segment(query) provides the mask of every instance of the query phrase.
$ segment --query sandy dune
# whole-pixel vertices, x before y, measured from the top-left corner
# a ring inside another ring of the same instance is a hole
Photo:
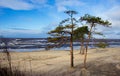
[[[46,51],[28,52],[13,52],[11,53],[12,65],[14,67],[18,67],[20,70],[25,71],[31,71],[33,73],[51,74],[58,75],[63,74],[67,76],[67,75],[70,76],[66,73],[69,73],[71,75],[76,76],[80,75],[80,71],[83,67],[83,63],[84,55],[80,55],[79,52],[79,50],[75,50],[74,53],[74,63],[75,67],[74,68],[70,68],[70,55],[69,51]],[[87,66],[89,71],[94,75],[91,76],[97,76],[96,74],[99,73],[99,75],[98,76],[119,76],[120,74],[120,48],[106,48],[104,49],[89,49],[88,52]],[[0,59],[2,60],[1,65],[6,66],[7,62],[6,61],[5,56],[2,52],[0,55]]]

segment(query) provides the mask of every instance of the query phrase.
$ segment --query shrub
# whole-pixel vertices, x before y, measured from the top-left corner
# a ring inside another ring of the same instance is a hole
[[[104,42],[100,42],[94,46],[101,48],[107,48],[105,47],[110,46],[106,43]]]

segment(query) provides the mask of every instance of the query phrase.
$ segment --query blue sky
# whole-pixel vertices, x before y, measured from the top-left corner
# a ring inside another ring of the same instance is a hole
[[[120,38],[120,0],[0,0],[0,35],[4,36],[5,37],[34,37],[32,38],[39,37],[46,37],[48,36],[46,33],[51,30],[55,28],[60,21],[68,17],[68,16],[63,13],[66,10],[74,10],[78,12],[78,14],[74,17],[78,18],[81,16],[82,16],[87,13],[96,16],[98,16],[104,19],[105,20],[109,20],[112,24],[110,28],[98,27],[97,26],[99,32],[103,32],[104,31],[105,38]]]

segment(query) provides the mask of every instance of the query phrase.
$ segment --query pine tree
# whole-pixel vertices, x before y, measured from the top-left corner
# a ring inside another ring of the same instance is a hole
[[[73,47],[73,35],[74,29],[76,25],[75,23],[78,21],[73,17],[76,13],[77,15],[77,12],[72,10],[69,10],[64,12],[64,13],[68,14],[69,18],[65,19],[61,21],[58,27],[57,27],[53,30],[48,33],[54,37],[49,38],[48,41],[56,42],[54,43],[58,45],[56,46],[61,45],[65,43],[69,40],[70,40],[70,48],[71,48],[70,52],[71,56],[71,60],[70,63],[71,67],[74,67],[74,62]]]
[[[79,19],[82,21],[84,21],[90,25],[90,32],[88,34],[88,39],[86,47],[85,57],[84,62],[84,68],[88,68],[86,67],[87,53],[88,49],[88,45],[90,41],[92,30],[92,28],[98,25],[102,25],[106,27],[107,27],[112,24],[110,22],[106,20],[107,21],[102,20],[100,17],[92,16],[88,14],[85,14],[84,16]]]
[[[76,40],[80,40],[80,45],[81,43],[80,47],[81,45],[80,50],[80,54],[84,54],[84,50],[85,50],[84,44],[86,37],[86,35],[90,32],[88,30],[88,26],[81,26],[83,27],[78,27],[78,28],[74,30],[74,36],[75,40],[78,39]]]

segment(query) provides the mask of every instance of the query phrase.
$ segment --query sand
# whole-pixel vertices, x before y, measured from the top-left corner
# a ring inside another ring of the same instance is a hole
[[[75,50],[74,53],[74,68],[70,68],[70,52],[68,51],[45,51],[27,52],[11,52],[10,55],[11,53],[12,66],[15,67],[19,68],[19,70],[34,73],[40,73],[46,75],[44,74],[49,74],[49,76],[53,74],[54,75],[60,75],[60,76],[64,74],[66,76],[80,76],[81,68],[82,70],[83,66],[84,55],[79,54],[79,50]],[[98,49],[88,49],[87,64],[87,69],[91,74],[93,76],[120,76],[120,48],[108,48],[102,49],[96,48]],[[5,66],[9,63],[7,63],[5,55],[2,53],[0,53],[1,65],[3,66]]]

